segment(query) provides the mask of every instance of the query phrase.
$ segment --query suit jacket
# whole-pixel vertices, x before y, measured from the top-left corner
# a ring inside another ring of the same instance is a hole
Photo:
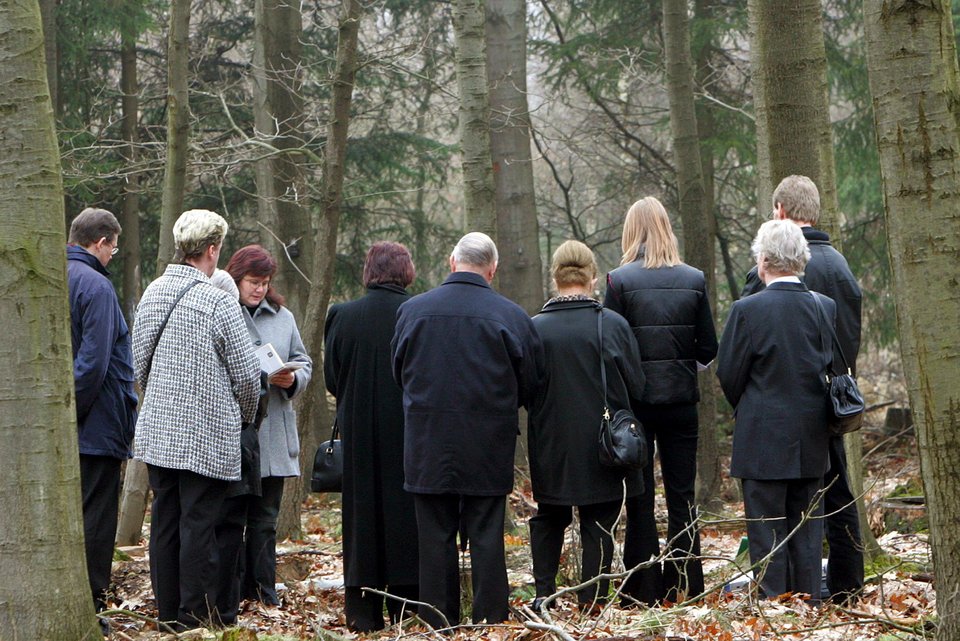
[[[399,308],[395,335],[392,340],[394,378],[402,388],[405,420],[404,451],[405,490],[416,493],[489,496],[506,495],[512,490],[515,443],[518,432],[518,406],[528,406],[544,374],[543,348],[530,318],[522,308],[494,291],[480,275],[468,272],[454,272],[439,287],[410,299]]]
[[[735,422],[731,476],[765,481],[821,477],[827,470],[829,437],[825,375],[833,356],[826,322],[834,322],[836,306],[831,299],[817,293],[828,317],[824,319],[809,291],[803,284],[778,282],[755,295],[734,302],[720,342],[717,375],[726,398],[734,408]]]
[[[801,227],[802,231],[810,249],[811,256],[801,280],[813,291],[823,294],[833,299],[837,306],[837,316],[836,331],[839,343],[850,368],[856,375],[856,363],[861,341],[861,320],[862,298],[861,290],[845,258],[830,243],[829,235],[812,227]],[[760,291],[765,287],[754,266],[748,274],[741,296],[745,297]],[[838,358],[836,366],[840,372],[840,364]]]

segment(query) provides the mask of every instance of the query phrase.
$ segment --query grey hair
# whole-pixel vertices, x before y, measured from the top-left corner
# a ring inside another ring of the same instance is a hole
[[[790,274],[799,276],[803,275],[805,267],[810,258],[810,253],[807,242],[799,226],[788,220],[772,220],[763,223],[759,229],[751,247],[754,257],[758,260],[763,259],[766,269],[772,272]]]
[[[817,186],[810,178],[800,175],[791,175],[783,179],[777,186],[772,195],[772,203],[775,210],[778,203],[782,204],[788,218],[813,225],[818,223],[820,215],[820,198]]]
[[[487,235],[481,232],[470,232],[462,237],[458,242],[451,255],[454,260],[459,263],[476,267],[486,267],[492,265],[497,265],[499,260],[497,248],[493,240]]]
[[[239,290],[237,285],[230,273],[220,269],[216,269],[210,277],[210,283],[215,286],[231,295],[234,299],[239,300]]]
[[[222,243],[228,231],[228,223],[218,214],[209,210],[195,209],[183,212],[174,225],[173,232],[176,249],[174,261],[182,263],[185,259],[198,258],[209,245],[218,245]]]

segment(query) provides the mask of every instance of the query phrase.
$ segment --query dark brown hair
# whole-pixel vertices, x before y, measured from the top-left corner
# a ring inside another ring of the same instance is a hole
[[[86,208],[77,215],[71,223],[68,242],[83,247],[87,247],[98,242],[101,238],[105,238],[112,243],[121,232],[121,227],[114,214],[104,209],[92,208]]]
[[[363,282],[364,286],[380,284],[391,284],[406,288],[412,283],[416,275],[410,252],[403,244],[387,241],[381,241],[372,245],[368,251],[363,268]]]
[[[277,307],[284,306],[285,298],[276,291],[272,283],[272,279],[277,270],[278,264],[271,254],[259,245],[248,245],[238,250],[232,255],[225,268],[237,284],[246,276],[250,275],[260,278],[271,278],[271,283],[265,296],[268,302]]]

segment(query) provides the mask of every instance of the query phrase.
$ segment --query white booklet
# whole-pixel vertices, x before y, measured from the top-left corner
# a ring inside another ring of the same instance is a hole
[[[255,351],[260,363],[262,371],[269,376],[274,374],[283,370],[288,370],[292,371],[303,368],[306,363],[300,362],[290,362],[284,363],[271,343],[267,343],[259,348]]]

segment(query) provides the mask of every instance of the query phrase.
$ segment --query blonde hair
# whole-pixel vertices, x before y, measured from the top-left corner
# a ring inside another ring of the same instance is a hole
[[[175,251],[174,262],[182,263],[186,260],[197,258],[211,245],[221,245],[228,231],[228,223],[218,214],[209,210],[195,209],[183,212],[174,224],[173,233],[175,244]]]
[[[783,179],[777,186],[772,195],[772,205],[775,210],[778,203],[782,205],[786,216],[792,220],[808,223],[813,226],[818,223],[820,215],[820,197],[816,185],[810,178],[800,175],[791,175]]]
[[[589,287],[593,280],[597,277],[598,269],[594,255],[590,248],[582,242],[574,240],[568,240],[560,245],[553,254],[551,268],[551,274],[558,288],[562,287],[577,286]]]
[[[623,228],[621,247],[623,251],[621,266],[639,259],[643,255],[646,268],[656,268],[674,266],[682,263],[680,258],[677,239],[674,233],[666,210],[657,198],[649,196],[634,203],[627,212]]]

